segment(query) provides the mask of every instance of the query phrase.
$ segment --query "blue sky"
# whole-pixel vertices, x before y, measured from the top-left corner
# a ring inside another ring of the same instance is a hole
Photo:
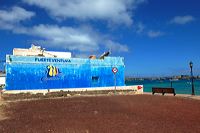
[[[105,51],[111,50],[111,56],[121,56],[125,58],[125,76],[145,77],[154,76],[164,76],[185,74],[189,74],[189,61],[193,61],[195,75],[200,75],[200,0],[112,0],[53,0],[55,1],[44,0],[40,1],[36,0],[1,0],[0,3],[0,60],[5,60],[5,54],[12,54],[12,48],[29,48],[32,43],[40,45],[48,50],[66,51],[70,51],[77,57],[87,57],[92,54],[99,56]],[[2,62],[0,68],[4,68]]]

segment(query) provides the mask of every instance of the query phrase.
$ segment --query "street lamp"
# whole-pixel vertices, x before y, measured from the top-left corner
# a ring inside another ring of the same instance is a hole
[[[191,75],[192,87],[192,95],[195,95],[194,88],[194,83],[193,79],[194,81],[193,72],[193,62],[191,62],[189,63],[191,71]]]

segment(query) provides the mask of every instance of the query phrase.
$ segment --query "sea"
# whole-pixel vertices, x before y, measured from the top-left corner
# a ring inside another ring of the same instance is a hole
[[[127,81],[125,82],[127,86],[134,85],[143,85],[144,87],[144,92],[152,92],[152,87],[170,87],[172,86],[175,90],[176,94],[191,94],[192,92],[192,85],[191,80],[178,80],[174,81],[166,80],[133,80],[131,81]],[[194,85],[195,95],[200,95],[200,80],[194,80]]]

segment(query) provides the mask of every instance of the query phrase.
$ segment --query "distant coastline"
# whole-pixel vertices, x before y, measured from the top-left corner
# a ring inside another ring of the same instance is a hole
[[[125,80],[128,81],[137,81],[152,80],[150,81],[155,80],[168,80],[172,81],[185,80],[190,80],[191,78],[191,76],[189,75],[180,75],[178,76],[174,76],[160,77],[137,77],[129,76],[125,77]],[[194,76],[194,79],[199,80],[200,80],[200,76]]]

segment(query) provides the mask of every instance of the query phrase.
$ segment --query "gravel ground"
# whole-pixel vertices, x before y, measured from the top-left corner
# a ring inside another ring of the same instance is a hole
[[[167,96],[147,95],[133,95],[131,96],[109,96],[87,97],[79,97],[65,98],[51,99],[31,100],[14,102],[10,102],[5,106],[0,106],[0,111],[4,110],[5,119],[0,120],[0,133],[44,133],[48,132],[65,133],[121,133],[141,132],[164,133],[162,132],[171,133],[184,133],[200,133],[200,101],[191,99]]]

